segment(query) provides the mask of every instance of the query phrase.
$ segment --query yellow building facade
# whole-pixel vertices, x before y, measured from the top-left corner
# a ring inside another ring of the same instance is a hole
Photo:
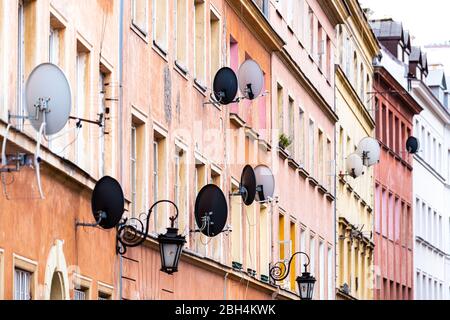
[[[346,158],[354,152],[362,138],[375,136],[375,127],[372,90],[373,76],[372,60],[378,55],[380,49],[377,41],[371,30],[366,17],[357,0],[337,0],[332,3],[341,14],[344,23],[337,26],[336,77],[336,112],[339,116],[339,120],[336,126],[336,140],[337,144],[336,157],[337,172],[336,179],[337,198],[336,203],[336,299],[357,299],[370,300],[373,296],[372,290],[373,256],[374,243],[372,234],[374,217],[374,172],[373,167],[364,169],[364,175],[354,179],[346,173]]]

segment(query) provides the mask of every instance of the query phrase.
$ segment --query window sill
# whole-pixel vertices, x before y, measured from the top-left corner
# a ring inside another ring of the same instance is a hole
[[[202,95],[206,97],[206,95],[207,87],[203,85],[201,81],[195,78],[194,79],[194,86]]]
[[[188,80],[188,74],[189,74],[187,69],[182,63],[177,60],[175,60],[174,63],[174,69],[182,76],[187,80]]]
[[[154,40],[153,41],[152,49],[162,58],[167,62],[168,62],[167,53],[167,51],[160,45]]]
[[[137,36],[147,44],[149,43],[148,38],[148,33],[143,30],[138,26],[134,23],[132,21],[130,28]]]

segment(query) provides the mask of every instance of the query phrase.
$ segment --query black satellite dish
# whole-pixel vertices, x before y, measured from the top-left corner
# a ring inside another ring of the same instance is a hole
[[[238,88],[238,80],[236,75],[234,71],[227,67],[223,67],[216,73],[213,84],[214,97],[220,104],[225,105],[229,104],[233,102],[237,94]]]
[[[95,186],[92,196],[91,202],[92,212],[96,221],[101,221],[97,224],[106,229],[110,229],[116,227],[122,217],[124,210],[124,196],[123,191],[119,183],[114,178],[106,176],[99,180]]]
[[[240,195],[241,195],[244,202],[247,206],[251,205],[254,202],[256,194],[256,179],[255,172],[251,166],[250,165],[246,165],[243,170],[242,175],[241,173],[240,190]]]
[[[418,139],[412,136],[408,138],[406,142],[406,148],[407,152],[411,154],[415,154],[419,151],[420,145],[420,143]]]
[[[220,188],[212,184],[210,184],[203,187],[198,194],[195,203],[195,220],[200,229],[199,231],[208,237],[214,237],[220,234],[223,230],[227,221],[228,209],[226,199]]]

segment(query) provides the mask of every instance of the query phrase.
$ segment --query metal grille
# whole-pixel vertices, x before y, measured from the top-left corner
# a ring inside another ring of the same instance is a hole
[[[74,292],[74,300],[86,300],[86,292],[83,290],[79,289],[75,289]]]
[[[15,272],[15,300],[31,300],[31,273],[27,271],[16,269]]]

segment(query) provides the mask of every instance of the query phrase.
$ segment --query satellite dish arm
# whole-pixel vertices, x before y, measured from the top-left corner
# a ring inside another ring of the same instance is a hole
[[[9,134],[9,131],[11,127],[11,124],[8,124],[6,129],[5,132],[2,145],[1,158],[1,164],[2,166],[6,166],[7,165],[6,152],[6,147]]]
[[[39,157],[41,144],[41,138],[44,133],[46,125],[44,121],[41,125],[38,135],[36,149],[34,157],[34,164],[37,182],[40,195],[41,199],[45,199],[44,194],[42,189],[40,173],[40,166],[41,158]]]
[[[155,202],[149,210],[146,218],[145,231],[143,231],[144,225],[142,221],[138,218],[132,218],[122,224],[118,227],[117,240],[117,253],[123,255],[127,251],[127,247],[134,247],[138,246],[144,242],[147,237],[149,233],[149,224],[151,215],[153,210],[158,204],[163,203],[167,203],[172,204],[175,208],[176,214],[170,217],[171,224],[171,228],[174,228],[174,224],[177,219],[179,214],[177,205],[173,202],[169,200],[161,200],[156,202]],[[138,228],[132,223],[128,223],[131,221],[135,222],[142,227],[140,231]]]

